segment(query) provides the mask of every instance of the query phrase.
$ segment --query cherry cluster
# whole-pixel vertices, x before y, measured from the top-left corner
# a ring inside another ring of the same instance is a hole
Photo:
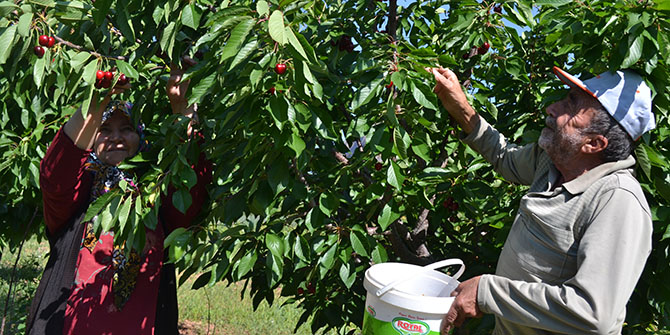
[[[351,37],[347,35],[343,35],[337,42],[333,41],[331,41],[331,45],[333,46],[337,46],[339,50],[340,51],[353,52],[353,51],[355,47],[351,40]]]
[[[484,42],[482,45],[477,48],[477,54],[479,55],[483,55],[487,53],[490,47],[490,45],[488,42]],[[470,54],[468,53],[464,53],[466,54],[463,54],[462,58],[466,60],[470,58]]]
[[[96,79],[95,88],[101,89],[102,88],[107,88],[111,87],[112,79],[114,78],[114,74],[111,72],[98,70],[96,73]],[[123,86],[129,83],[130,79],[125,74],[121,73],[117,81],[117,85]]]
[[[46,47],[50,48],[54,46],[55,44],[55,38],[51,36],[44,35],[40,35],[38,39],[38,41],[39,45],[34,47],[33,51],[38,58],[42,58],[43,57],[45,53],[45,49],[42,47]]]

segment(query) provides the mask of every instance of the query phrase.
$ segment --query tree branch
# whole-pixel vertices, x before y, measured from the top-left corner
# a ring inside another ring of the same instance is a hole
[[[75,44],[69,41],[65,40],[58,36],[53,36],[58,42],[79,51],[87,52],[97,57],[100,57],[113,59],[127,61],[128,59],[127,57],[121,56],[116,56],[104,55],[97,52],[91,50],[87,50],[83,47]]]

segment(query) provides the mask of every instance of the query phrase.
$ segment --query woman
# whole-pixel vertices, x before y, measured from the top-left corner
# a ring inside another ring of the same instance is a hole
[[[172,207],[169,194],[161,203],[159,222],[155,230],[147,230],[145,248],[141,251],[133,250],[127,254],[113,243],[113,232],[103,232],[99,238],[93,234],[91,222],[83,222],[86,211],[94,199],[115,187],[122,179],[133,185],[131,176],[118,169],[118,165],[126,159],[135,155],[143,146],[143,127],[132,125],[131,104],[119,101],[111,101],[111,96],[130,88],[128,84],[112,89],[99,104],[92,104],[85,119],[78,110],[57,134],[41,163],[40,182],[43,195],[44,215],[51,250],[50,256],[32,304],[27,323],[27,334],[177,334],[177,312],[175,274],[170,264],[164,264],[163,240],[174,228],[189,225],[207,198],[205,187],[211,180],[211,169],[203,154],[195,169],[199,182],[191,189],[192,205],[184,215]],[[180,83],[182,71],[174,67],[166,88],[173,112],[196,120],[195,106],[187,108],[186,92],[189,82]]]

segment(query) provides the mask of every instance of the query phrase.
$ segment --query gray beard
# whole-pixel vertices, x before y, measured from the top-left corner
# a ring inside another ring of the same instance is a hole
[[[556,165],[562,165],[572,159],[576,155],[579,150],[581,141],[581,135],[567,135],[561,130],[563,129],[553,130],[548,128],[544,128],[538,141],[539,146],[546,151],[552,161]]]

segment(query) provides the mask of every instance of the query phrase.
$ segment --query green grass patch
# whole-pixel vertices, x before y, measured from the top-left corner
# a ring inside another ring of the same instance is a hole
[[[209,323],[209,334],[262,334],[285,335],[294,334],[294,330],[302,312],[296,305],[281,306],[287,299],[276,294],[274,304],[270,307],[266,301],[261,302],[255,312],[253,308],[253,303],[248,289],[245,293],[244,298],[240,297],[244,288],[242,283],[233,283],[229,285],[222,282],[218,283],[212,287],[203,287],[197,290],[190,290],[193,279],[189,278],[187,282],[178,289],[179,313],[182,326],[195,328],[195,332],[188,334],[207,334],[207,327]],[[300,326],[295,334],[302,335],[312,334],[309,324],[307,323]]]

